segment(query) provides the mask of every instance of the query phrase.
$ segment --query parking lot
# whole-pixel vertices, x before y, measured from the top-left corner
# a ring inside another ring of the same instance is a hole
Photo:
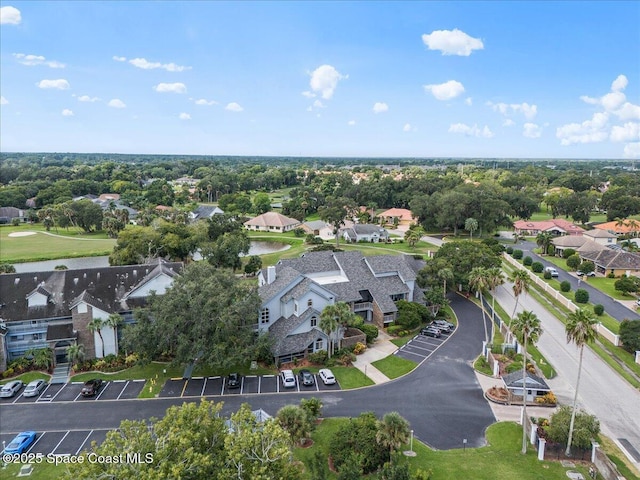
[[[133,380],[129,381],[121,380],[114,380],[116,381],[105,382],[96,396],[90,397],[84,397],[80,394],[83,384],[82,382],[76,382],[64,384],[49,384],[40,396],[32,397],[26,397],[22,396],[23,389],[12,398],[4,398],[0,399],[0,405],[10,403],[32,403],[51,402],[74,401],[90,401],[109,400],[132,399],[137,398],[144,387],[145,380]]]
[[[36,440],[25,453],[48,455],[48,454],[59,455],[75,455],[84,450],[89,450],[93,441],[100,445],[105,440],[108,430],[102,430],[53,431],[41,432],[37,432]],[[8,445],[15,435],[13,434],[0,433],[0,441],[2,445]]]
[[[339,383],[331,385],[325,385],[314,373],[315,384],[311,386],[303,386],[299,383],[299,379],[296,375],[296,386],[292,388],[285,388],[280,377],[276,375],[249,375],[241,377],[240,388],[228,388],[226,377],[217,376],[211,377],[196,377],[189,379],[172,379],[167,381],[160,392],[159,397],[181,397],[212,396],[292,392],[309,392],[332,391],[340,390]]]
[[[447,333],[443,331],[441,337],[436,338],[419,334],[417,334],[414,338],[398,349],[394,354],[398,356],[415,362],[421,362],[432,354],[442,343],[446,341],[453,332]]]

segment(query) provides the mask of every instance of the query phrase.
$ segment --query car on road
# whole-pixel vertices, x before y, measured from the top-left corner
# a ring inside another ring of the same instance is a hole
[[[334,375],[330,369],[320,369],[319,371],[319,375],[325,385],[331,385],[336,383],[336,380]]]
[[[36,431],[24,431],[19,434],[11,440],[11,441],[5,448],[3,452],[5,454],[22,454],[32,445],[36,438]]]
[[[288,369],[289,370],[285,370],[281,371],[280,375],[281,375],[282,382],[285,388],[294,388],[296,385],[296,380],[293,371]]]
[[[47,385],[45,381],[41,379],[37,379],[30,382],[25,388],[22,395],[25,397],[32,397],[40,395]]]
[[[315,379],[313,375],[309,370],[303,369],[299,371],[299,375],[300,383],[305,386],[313,386],[315,383]]]
[[[437,338],[441,336],[441,332],[439,329],[432,327],[426,327],[421,330],[421,335],[429,336],[432,337]]]
[[[550,273],[551,277],[558,277],[559,275],[558,271],[553,267],[546,267],[544,271]]]
[[[103,383],[103,379],[91,379],[86,381],[83,386],[81,391],[81,395],[85,397],[90,397],[96,395],[102,387]]]
[[[19,380],[14,380],[2,386],[0,390],[0,398],[11,398],[17,393],[18,393],[23,386],[23,382]]]
[[[593,271],[586,273],[586,276],[591,277],[595,277],[596,275],[597,274]],[[575,273],[579,276],[581,276],[585,275],[584,272],[578,271]]]
[[[230,388],[239,388],[241,385],[241,376],[237,373],[230,373],[227,378],[227,387]]]

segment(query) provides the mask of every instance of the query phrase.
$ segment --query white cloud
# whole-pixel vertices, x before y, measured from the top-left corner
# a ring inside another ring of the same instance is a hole
[[[123,109],[121,108],[126,108],[126,104],[122,101],[119,99],[113,99],[108,102],[108,106],[114,108]]]
[[[556,133],[556,137],[560,139],[562,145],[570,145],[580,143],[592,143],[601,142],[607,139],[608,135],[607,128],[609,118],[609,114],[600,112],[593,115],[592,119],[585,121],[580,124],[576,123],[567,124],[557,128]]]
[[[409,123],[406,123],[403,127],[403,131],[406,132],[413,132],[417,131],[417,128],[413,126]]]
[[[436,50],[441,51],[443,55],[448,55],[469,56],[473,50],[481,50],[485,47],[480,39],[474,38],[458,29],[451,30],[438,30],[434,31],[430,34],[423,34],[422,39],[425,45],[431,50]]]
[[[437,99],[443,101],[452,99],[458,96],[464,92],[464,86],[459,82],[454,80],[450,80],[446,82],[441,84],[436,84],[424,85],[425,92],[430,92]]]
[[[16,8],[12,6],[6,6],[0,8],[0,24],[10,24],[17,25],[21,23],[21,12]]]
[[[0,96],[0,105],[5,105],[9,104],[9,102],[4,96]]]
[[[317,68],[311,73],[310,86],[313,92],[320,93],[323,99],[331,99],[339,81],[348,78],[339,73],[333,66],[324,64]]]
[[[622,121],[631,120],[640,120],[640,106],[632,104],[626,101],[615,113]]]
[[[467,97],[465,100],[465,104],[469,106],[472,106],[473,104],[472,98],[471,97]]]
[[[493,110],[502,114],[506,116],[512,114],[521,113],[528,119],[532,119],[536,116],[537,112],[537,105],[524,102],[520,104],[507,104],[502,102],[493,104],[495,103],[490,101],[485,104],[490,106]]]
[[[62,115],[65,116],[74,116],[74,114],[72,110],[68,109],[64,109],[62,112]]]
[[[92,103],[96,102],[100,100],[98,97],[91,97],[87,95],[83,95],[79,97],[78,96],[78,101],[83,102],[87,102]]]
[[[209,106],[215,105],[219,102],[217,102],[213,100],[199,99],[194,102],[196,105],[200,105]]]
[[[191,115],[187,113],[183,112],[179,114],[179,119],[182,120],[189,120],[191,119]]]
[[[14,53],[13,56],[23,65],[30,66],[45,65],[51,68],[65,68],[65,64],[57,61],[47,61],[45,57],[36,55],[19,53]]]
[[[350,120],[349,122],[348,120],[348,125],[351,126],[352,126],[356,125],[356,121],[354,120]]]
[[[628,143],[624,148],[623,154],[625,158],[640,158],[640,142],[635,142],[633,143]]]
[[[226,110],[234,112],[241,112],[244,110],[242,106],[235,102],[231,102],[230,104],[229,102],[225,108],[225,110]]]
[[[640,141],[640,123],[633,122],[629,122],[621,126],[613,126],[611,130],[610,136],[610,140],[614,142],[623,142]]]
[[[39,88],[44,89],[56,89],[65,90],[70,88],[69,82],[65,79],[60,79],[50,80],[44,79],[46,80],[42,80],[36,84]]]
[[[626,76],[624,75],[620,75],[612,82],[611,89],[613,91],[620,91],[625,89],[628,84],[628,80]]]
[[[515,124],[515,123],[512,119],[506,118],[502,125],[502,126],[509,127],[514,126]]]
[[[156,92],[163,93],[174,93],[183,94],[187,92],[185,84],[180,82],[174,83],[160,83],[153,87]]]
[[[525,123],[523,127],[523,136],[527,137],[528,138],[537,138],[541,137],[542,131],[541,127],[538,125],[534,123]]]
[[[463,123],[458,123],[456,124],[451,124],[448,131],[450,133],[457,133],[475,137],[492,138],[494,135],[486,124],[481,130],[475,123],[473,126],[469,126]]]
[[[302,94],[304,96],[307,98],[315,98],[316,96],[315,94],[309,91],[303,91]]]
[[[322,102],[321,100],[317,99],[313,102],[313,107],[318,108],[325,108],[325,106]]]
[[[127,58],[122,56],[114,56],[111,58],[115,61],[122,62],[126,62]]]
[[[181,72],[192,68],[187,66],[182,66],[172,63],[163,64],[159,62],[151,62],[143,58],[136,58],[129,60],[130,64],[138,68],[145,69],[162,69],[171,72]]]
[[[372,111],[377,114],[386,112],[390,109],[389,108],[387,104],[383,102],[376,102],[373,106]]]

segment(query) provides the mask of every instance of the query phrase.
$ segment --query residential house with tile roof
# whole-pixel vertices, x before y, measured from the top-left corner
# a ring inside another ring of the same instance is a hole
[[[424,265],[423,261],[404,255],[386,255],[366,257],[359,251],[339,252],[324,251],[306,253],[298,258],[281,260],[275,265],[262,270],[259,274],[259,294],[262,300],[258,323],[258,331],[269,333],[274,339],[273,355],[277,361],[286,362],[320,350],[328,350],[329,337],[320,328],[320,316],[323,309],[338,302],[344,302],[367,322],[382,328],[389,325],[395,320],[397,312],[396,300],[423,301],[422,292],[416,284],[417,273]]]
[[[150,293],[163,294],[183,267],[182,263],[169,263],[161,260],[154,264],[24,273],[0,275],[0,370],[4,370],[7,363],[21,356],[28,350],[49,347],[53,349],[56,362],[66,362],[66,347],[75,344],[84,345],[86,358],[102,357],[102,348],[99,335],[88,330],[87,325],[94,318],[105,320],[112,314],[120,314],[125,324],[133,321],[133,309],[144,305]],[[101,331],[104,342],[105,355],[117,353],[118,329],[105,326]]]
[[[517,221],[513,224],[516,235],[535,236],[544,231],[556,236],[567,235],[581,235],[584,233],[585,229],[561,218],[540,221],[520,220]]]
[[[389,225],[395,225],[393,226],[408,228],[411,224],[415,223],[412,212],[410,210],[401,208],[391,208],[379,214],[378,216],[384,224]]]
[[[296,219],[287,217],[277,212],[267,212],[244,222],[245,229],[257,231],[266,231],[279,233],[283,233],[294,229],[300,226],[302,224]]]
[[[389,237],[388,231],[384,228],[378,225],[364,224],[354,224],[350,227],[341,229],[340,233],[345,240],[352,243],[367,242],[375,243],[388,241]]]

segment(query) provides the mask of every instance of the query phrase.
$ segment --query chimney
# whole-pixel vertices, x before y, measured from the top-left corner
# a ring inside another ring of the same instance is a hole
[[[276,267],[274,266],[271,266],[267,267],[267,284],[269,284],[273,283],[276,279]]]

